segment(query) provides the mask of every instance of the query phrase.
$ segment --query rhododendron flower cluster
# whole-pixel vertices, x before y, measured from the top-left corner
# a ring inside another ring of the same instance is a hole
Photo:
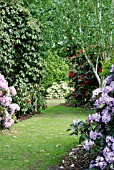
[[[8,87],[8,83],[5,79],[3,75],[0,74],[0,125],[2,128],[6,127],[4,128],[9,128],[14,122],[13,116],[14,118],[15,111],[19,111],[20,110],[20,106],[19,108],[18,104],[14,103],[12,103],[12,96],[15,96],[16,95],[16,91],[14,87],[12,86],[13,87]]]
[[[108,76],[106,80],[107,82],[106,86],[103,88],[99,88],[93,91],[92,99],[93,99],[95,107],[96,107],[96,113],[89,115],[86,121],[87,122],[80,121],[76,121],[71,124],[71,128],[67,130],[73,130],[73,133],[70,133],[76,135],[80,134],[80,142],[83,142],[83,147],[87,152],[91,154],[95,154],[94,160],[91,161],[89,166],[89,170],[110,170],[114,170],[114,65],[112,65],[112,67],[110,71],[111,75]]]
[[[95,101],[94,105],[96,106],[97,112],[98,113],[93,114],[88,116],[87,122],[92,122],[93,127],[94,125],[93,131],[90,131],[88,137],[88,138],[83,144],[84,149],[88,150],[93,149],[94,151],[99,153],[99,154],[96,158],[96,159],[91,161],[89,169],[96,168],[103,170],[108,169],[114,169],[114,65],[112,65],[112,67],[110,71],[111,73],[111,75],[107,77],[107,85],[103,88],[99,88],[93,91],[93,100]]]

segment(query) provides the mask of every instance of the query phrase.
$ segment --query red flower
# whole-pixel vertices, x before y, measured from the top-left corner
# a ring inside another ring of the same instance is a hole
[[[82,76],[79,77],[83,80],[84,80],[84,77]]]
[[[102,72],[102,68],[99,68],[98,72]]]
[[[33,114],[36,114],[36,111],[32,111]]]
[[[87,74],[86,72],[85,76],[89,76],[88,72]]]
[[[25,101],[29,104],[30,102],[29,98],[28,100]]]
[[[71,59],[73,57],[69,56],[68,55],[68,59]]]
[[[78,95],[79,94],[75,94],[74,97],[74,99],[76,99]]]
[[[82,53],[84,51],[81,49],[77,51],[80,53]]]
[[[83,66],[84,65],[80,65],[79,68],[82,68]]]
[[[72,57],[77,57],[79,55],[77,54],[73,54]]]
[[[82,97],[86,96],[84,95],[86,94],[82,94]]]
[[[82,86],[82,84],[78,84],[78,86]]]
[[[88,84],[89,81],[87,79],[84,83],[84,84]]]
[[[75,74],[72,70],[71,72],[70,70],[69,77],[73,77]]]

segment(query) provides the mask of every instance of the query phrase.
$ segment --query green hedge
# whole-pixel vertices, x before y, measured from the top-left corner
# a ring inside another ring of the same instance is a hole
[[[28,89],[29,83],[33,86],[31,87],[34,88],[34,85],[37,84],[39,85],[42,79],[43,75],[43,60],[40,56],[42,44],[42,35],[40,30],[40,26],[31,16],[28,10],[23,7],[22,7],[21,3],[19,3],[12,1],[8,2],[0,1],[0,17],[1,15],[0,25],[0,72],[5,76],[8,81],[10,86],[14,85],[16,87],[18,95],[18,99],[17,104],[22,98],[20,93],[22,86],[27,89],[29,90],[25,93],[25,96],[29,96],[29,93],[31,93],[31,89],[32,88]],[[21,84],[26,84],[24,86]],[[39,88],[36,89],[39,91]],[[25,89],[24,92],[26,91]],[[40,96],[40,91],[39,94]]]
[[[39,27],[39,26],[31,16],[29,12],[29,11],[24,8],[19,4],[14,2],[4,3],[6,2],[1,1],[0,4],[0,14],[1,18],[0,25],[0,35],[1,33],[0,40],[1,44],[0,45],[0,70],[2,74],[6,76],[10,84],[14,83],[17,79],[21,77],[21,78],[25,79],[26,82],[38,82],[42,76],[42,60],[39,54],[40,54],[41,38],[41,33]]]

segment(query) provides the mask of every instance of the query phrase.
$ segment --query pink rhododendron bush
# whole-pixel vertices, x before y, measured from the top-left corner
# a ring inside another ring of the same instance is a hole
[[[20,110],[20,106],[19,108],[18,104],[14,103],[12,103],[12,97],[16,95],[16,91],[14,87],[15,86],[9,87],[8,88],[8,83],[5,79],[3,75],[0,74],[0,127],[3,128],[7,128],[11,127],[11,126],[14,122],[15,115],[15,111],[19,111]]]
[[[96,113],[89,115],[86,121],[86,122],[74,120],[69,130],[73,130],[73,134],[77,134],[75,135],[81,134],[80,138],[80,142],[83,142],[83,148],[88,152],[97,155],[95,159],[91,161],[89,167],[87,167],[91,170],[100,170],[98,169],[105,170],[109,170],[113,169],[114,170],[114,65],[112,65],[112,67],[110,71],[111,74],[106,78],[107,83],[105,87],[103,88],[99,88],[93,91],[93,95],[92,98],[94,102],[94,104],[96,108]]]

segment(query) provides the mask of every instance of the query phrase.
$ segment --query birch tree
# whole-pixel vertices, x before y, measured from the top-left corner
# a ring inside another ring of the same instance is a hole
[[[93,72],[95,75],[98,81],[100,87],[106,86],[105,85],[105,79],[102,75],[101,78],[98,73],[98,61],[100,60],[102,61],[103,60],[107,61],[114,57],[113,52],[114,52],[113,45],[113,38],[114,34],[113,30],[114,26],[113,14],[114,6],[114,1],[112,0],[106,0],[108,1],[102,0],[103,1],[97,0],[91,0],[93,1],[86,0],[88,1],[81,0],[77,0],[77,10],[79,11],[78,16],[78,24],[77,22],[78,27],[77,34],[78,34],[78,38],[77,40],[80,45],[82,49],[86,59],[92,68]],[[96,61],[94,65],[91,59],[90,60],[89,52],[92,51],[93,51],[96,57]]]

